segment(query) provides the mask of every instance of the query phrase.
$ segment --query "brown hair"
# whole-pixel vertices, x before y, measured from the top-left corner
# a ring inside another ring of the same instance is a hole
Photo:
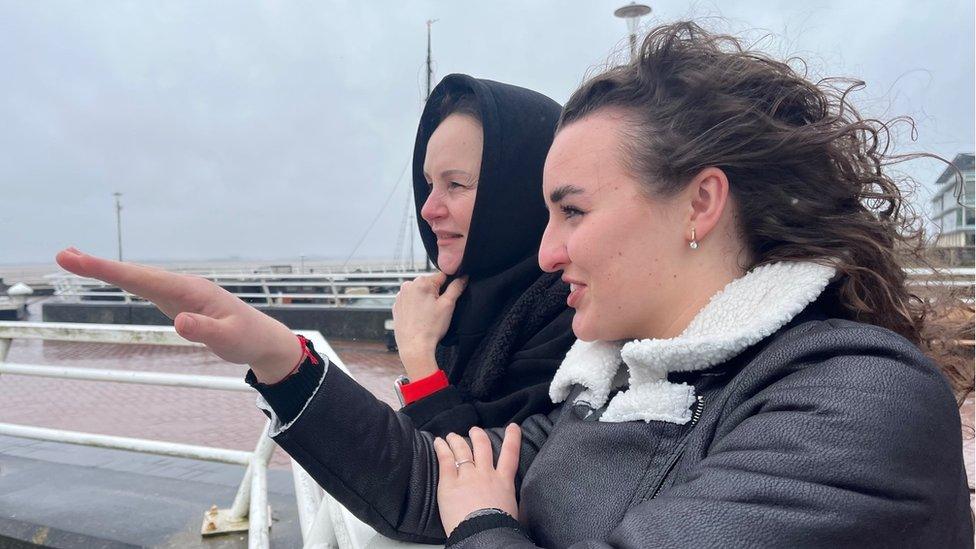
[[[644,181],[648,194],[664,198],[679,192],[702,168],[719,167],[727,175],[736,204],[741,231],[754,264],[746,267],[781,261],[801,260],[827,262],[841,275],[835,286],[842,316],[888,328],[920,346],[943,366],[959,397],[973,389],[972,363],[946,344],[947,333],[932,334],[936,303],[910,293],[902,266],[907,256],[915,266],[927,264],[922,255],[923,231],[895,181],[882,169],[893,162],[926,155],[889,156],[891,123],[862,118],[849,102],[849,94],[864,85],[861,81],[833,79],[812,83],[788,64],[744,48],[736,37],[712,34],[690,21],[653,28],[631,63],[611,68],[585,82],[567,102],[559,124],[560,128],[605,107],[626,112],[629,168]]]
[[[467,116],[472,118],[480,124],[483,124],[480,107],[477,98],[473,92],[447,92],[441,100],[438,110],[438,124],[452,114],[458,114]]]

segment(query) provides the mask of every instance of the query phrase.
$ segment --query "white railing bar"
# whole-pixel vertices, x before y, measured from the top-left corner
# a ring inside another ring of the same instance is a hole
[[[253,453],[253,460],[249,462],[243,479],[230,510],[232,518],[243,518],[247,516],[250,501],[253,464],[255,460],[267,467],[270,462],[275,446],[273,440],[268,436],[270,424],[270,419],[265,424]]]
[[[112,343],[131,343],[178,346],[203,347],[202,344],[191,342],[180,337],[172,326],[138,326],[111,324],[91,324],[40,322],[0,321],[0,338],[38,339],[64,341]]]
[[[905,283],[910,286],[944,286],[963,287],[976,285],[976,281],[964,280],[954,280],[932,279],[926,280],[910,279]]]
[[[277,298],[281,297],[297,299],[341,299],[345,300],[350,299],[396,299],[396,294],[361,294],[329,293],[295,293],[291,292],[287,293],[239,292],[229,292],[237,297],[258,298]],[[65,296],[90,297],[139,297],[126,292],[118,291],[100,291],[96,292],[64,292],[56,295]],[[143,297],[139,299],[144,301]]]
[[[929,275],[950,276],[976,276],[976,268],[966,267],[954,267],[952,268],[939,268],[935,269],[925,268],[904,268],[903,270],[910,276],[925,276]]]
[[[170,271],[180,274],[188,274],[215,281],[219,280],[238,282],[272,280],[316,280],[339,281],[405,280],[431,273],[420,271],[380,273],[313,273],[297,274],[293,273],[271,274],[210,274],[182,273],[178,271]],[[93,283],[105,283],[98,279],[80,276],[67,273],[53,273],[43,276],[47,279],[59,280],[83,281]]]
[[[38,377],[67,379],[85,381],[96,381],[205,389],[244,392],[253,391],[241,378],[222,376],[193,375],[101,369],[77,367],[50,366],[4,362],[0,364],[0,374],[8,374]]]
[[[147,453],[240,465],[247,465],[251,458],[251,453],[243,451],[133,438],[36,427],[4,423],[0,423],[0,435],[4,435],[41,440]]]
[[[400,281],[310,281],[243,281],[234,284],[228,283],[221,284],[225,287],[242,286],[307,287],[372,287],[395,288],[403,284]],[[85,279],[94,281],[91,283],[84,283],[76,285],[77,287],[102,288],[116,288],[116,286],[92,279]]]
[[[248,537],[248,549],[265,549],[269,547],[269,520],[267,500],[267,466],[255,455],[250,464],[253,469],[250,490],[250,503],[248,515],[249,524]]]
[[[292,474],[296,498],[299,521],[303,541],[308,544],[312,538],[312,531],[313,527],[322,531],[323,527],[315,522],[316,515],[321,506],[323,491],[298,463],[292,458]],[[329,538],[335,537],[331,533],[331,521],[329,521],[328,526],[324,531],[315,533],[316,539]],[[319,543],[325,543],[328,539]]]

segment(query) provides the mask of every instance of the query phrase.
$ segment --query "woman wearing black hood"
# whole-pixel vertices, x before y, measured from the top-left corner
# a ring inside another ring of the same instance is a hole
[[[471,426],[496,427],[553,409],[548,393],[549,381],[574,339],[571,329],[572,311],[566,307],[568,288],[556,273],[543,273],[538,266],[537,251],[548,217],[541,190],[542,171],[561,107],[544,95],[522,88],[454,73],[444,78],[431,94],[420,121],[413,158],[413,184],[421,237],[429,256],[442,272],[405,284],[394,308],[397,343],[410,383],[399,386],[406,403],[402,410],[419,428],[439,435],[467,431]]]

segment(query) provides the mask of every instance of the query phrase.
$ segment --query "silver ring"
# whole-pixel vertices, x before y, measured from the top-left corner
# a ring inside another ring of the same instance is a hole
[[[462,465],[467,463],[474,464],[473,460],[467,459],[459,461],[455,461],[455,465],[456,469],[459,469],[461,465]]]

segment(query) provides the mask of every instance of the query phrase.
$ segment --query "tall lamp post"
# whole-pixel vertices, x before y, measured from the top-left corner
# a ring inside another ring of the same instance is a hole
[[[631,59],[632,60],[636,57],[637,43],[637,35],[640,19],[652,11],[649,6],[642,4],[631,3],[619,8],[614,11],[614,16],[625,19],[628,28]]]
[[[120,201],[122,193],[118,192],[114,192],[116,212],[117,224],[118,257],[119,262],[123,261],[122,246],[121,223],[121,213],[122,207]]]

